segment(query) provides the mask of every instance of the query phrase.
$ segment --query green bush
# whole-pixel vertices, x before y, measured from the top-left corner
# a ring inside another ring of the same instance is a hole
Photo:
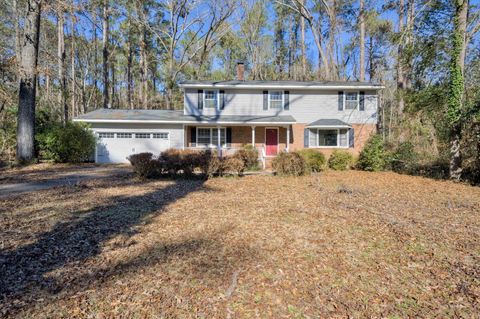
[[[357,168],[367,171],[380,171],[385,169],[386,161],[386,154],[382,137],[379,135],[375,135],[370,138],[361,152],[357,164]]]
[[[307,164],[304,158],[299,154],[295,152],[281,152],[273,159],[272,166],[275,172],[280,175],[284,175],[301,176],[307,174],[309,171]]]
[[[258,151],[250,145],[246,145],[243,149],[237,150],[233,156],[234,157],[242,161],[246,169],[253,169],[257,168],[258,164]]]
[[[82,123],[77,123],[68,123],[65,127],[57,125],[45,130],[45,131],[37,136],[41,156],[47,159],[51,159],[57,162],[69,162],[74,163],[83,162],[91,160],[95,149],[96,138],[93,133],[89,130],[88,126]]]
[[[353,161],[353,155],[349,152],[345,151],[335,150],[333,152],[329,158],[328,163],[329,168],[333,169],[334,170],[346,170],[351,168]]]
[[[390,159],[390,165],[393,171],[398,172],[408,172],[413,169],[414,171],[418,160],[418,155],[415,151],[413,143],[408,142],[400,143],[393,153]]]
[[[323,170],[325,166],[326,162],[325,156],[320,152],[316,150],[310,149],[304,149],[297,152],[303,157],[307,164],[307,165],[312,172],[319,172]]]
[[[149,178],[156,177],[161,175],[163,171],[163,165],[159,160],[154,158],[152,153],[139,153],[137,154],[132,154],[127,158],[130,162],[133,168],[134,173],[141,178]]]

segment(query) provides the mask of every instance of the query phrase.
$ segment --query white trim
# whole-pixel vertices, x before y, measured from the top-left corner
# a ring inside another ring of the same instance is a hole
[[[315,145],[317,146],[311,146],[310,143],[310,137],[311,131],[309,131],[308,146],[307,148],[320,149],[349,149],[350,147],[349,133],[348,128],[341,127],[343,128],[336,128],[337,134],[337,145],[335,146],[321,146]],[[340,130],[342,129],[347,129],[346,138],[347,136],[346,145],[347,146],[340,146]],[[314,127],[315,130],[331,130],[328,128],[320,129]],[[316,134],[317,138],[317,145],[318,143],[318,133]],[[310,130],[312,128],[306,127]]]
[[[237,122],[221,121],[215,122],[203,121],[197,122],[199,121],[182,121],[148,120],[118,120],[96,119],[73,119],[74,122],[100,123],[139,123],[146,124],[150,123],[155,124],[208,124],[213,125],[217,124],[232,125],[238,125],[242,126],[249,125],[280,125],[295,124],[298,122]]]
[[[285,91],[283,90],[268,90],[268,97],[267,102],[268,100],[267,106],[268,104],[268,110],[272,110],[271,105],[271,99],[270,99],[272,91],[273,92],[281,92],[281,97],[282,97],[281,101],[281,105],[280,108],[273,108],[273,110],[284,110],[285,100]]]
[[[198,139],[199,135],[198,133],[198,129],[209,129],[210,131],[210,141],[208,145],[206,145],[207,149],[208,148],[218,148],[218,144],[221,143],[220,139],[217,143],[217,145],[213,145],[212,140],[213,142],[213,136],[214,132],[211,130],[217,130],[220,128],[220,130],[225,130],[225,143],[220,147],[227,147],[228,143],[227,142],[227,129],[226,127],[211,127],[213,126],[207,127],[198,127],[197,125],[196,130],[196,137],[195,144],[197,148],[199,144]],[[206,144],[200,144],[203,146],[205,146],[205,145]],[[220,137],[220,133],[216,132],[218,133]]]
[[[383,89],[386,87],[384,86],[366,85],[358,86],[340,85],[336,86],[316,85],[287,85],[289,86],[281,85],[266,85],[244,84],[233,85],[231,84],[179,84],[179,88],[222,88],[245,89],[268,89],[277,90],[275,89],[284,90],[298,89],[307,90],[378,90]]]
[[[343,110],[341,111],[359,111],[360,109],[360,91],[350,90],[348,90],[343,92]],[[346,106],[346,99],[347,93],[356,93],[357,95],[357,106],[353,109],[347,109]]]
[[[331,125],[327,126],[319,125],[314,125],[312,126],[308,126],[305,128],[309,128],[326,129],[344,129],[348,129],[352,128],[351,126],[343,125]]]
[[[266,130],[269,129],[273,129],[277,130],[277,154],[273,155],[265,155],[265,157],[275,157],[279,152],[279,144],[280,146],[279,137],[279,127],[267,127],[267,125],[264,129],[264,136],[265,152],[266,154],[266,146],[267,148],[266,139]]]
[[[203,102],[203,109],[209,109],[220,110],[220,106],[219,91],[218,89],[205,89],[207,90],[203,90],[203,97],[202,95]],[[215,92],[215,94],[216,106],[213,108],[206,107],[206,102],[205,104],[206,98],[205,99],[206,91],[211,91]]]

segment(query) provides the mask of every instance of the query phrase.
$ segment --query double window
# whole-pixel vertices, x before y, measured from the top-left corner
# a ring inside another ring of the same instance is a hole
[[[216,90],[205,90],[204,93],[203,99],[204,99],[203,103],[205,108],[218,108],[218,91]]]
[[[98,137],[101,138],[114,138],[115,136],[115,134],[114,133],[106,132],[100,132],[99,134],[98,132]]]
[[[214,147],[218,145],[218,128],[207,128],[197,127],[197,132],[196,137],[197,135],[196,145],[199,146],[210,147]],[[220,142],[222,146],[222,147],[226,146],[226,129],[224,128],[220,128]]]
[[[334,148],[338,147],[339,148],[346,148],[349,146],[348,135],[348,129],[318,129],[310,129],[309,136],[309,147],[321,147],[330,148],[328,147]]]
[[[282,109],[284,104],[284,92],[282,91],[269,91],[269,109]]]

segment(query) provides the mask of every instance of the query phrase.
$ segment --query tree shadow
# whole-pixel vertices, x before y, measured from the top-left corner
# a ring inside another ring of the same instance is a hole
[[[160,214],[163,208],[195,191],[206,190],[203,180],[176,180],[164,188],[155,190],[145,194],[134,196],[121,196],[115,197],[106,204],[97,206],[87,211],[79,210],[73,213],[67,218],[59,222],[50,230],[40,235],[33,243],[8,251],[0,251],[0,292],[2,308],[5,307],[3,311],[15,312],[14,300],[30,300],[42,293],[55,294],[62,290],[62,286],[48,279],[47,273],[60,269],[72,263],[81,263],[102,253],[102,249],[105,242],[119,235],[130,237],[137,232],[135,227]]]

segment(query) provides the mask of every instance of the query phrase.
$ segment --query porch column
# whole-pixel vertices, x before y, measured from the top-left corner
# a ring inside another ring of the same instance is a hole
[[[289,152],[290,136],[290,126],[287,126],[286,129],[286,152]]]
[[[257,127],[253,126],[251,127],[252,131],[252,134],[251,132],[252,136],[252,145],[254,149],[255,147],[255,128]]]
[[[218,138],[217,142],[218,156],[221,157],[222,157],[221,140],[221,130],[219,125],[217,128],[217,132]]]

